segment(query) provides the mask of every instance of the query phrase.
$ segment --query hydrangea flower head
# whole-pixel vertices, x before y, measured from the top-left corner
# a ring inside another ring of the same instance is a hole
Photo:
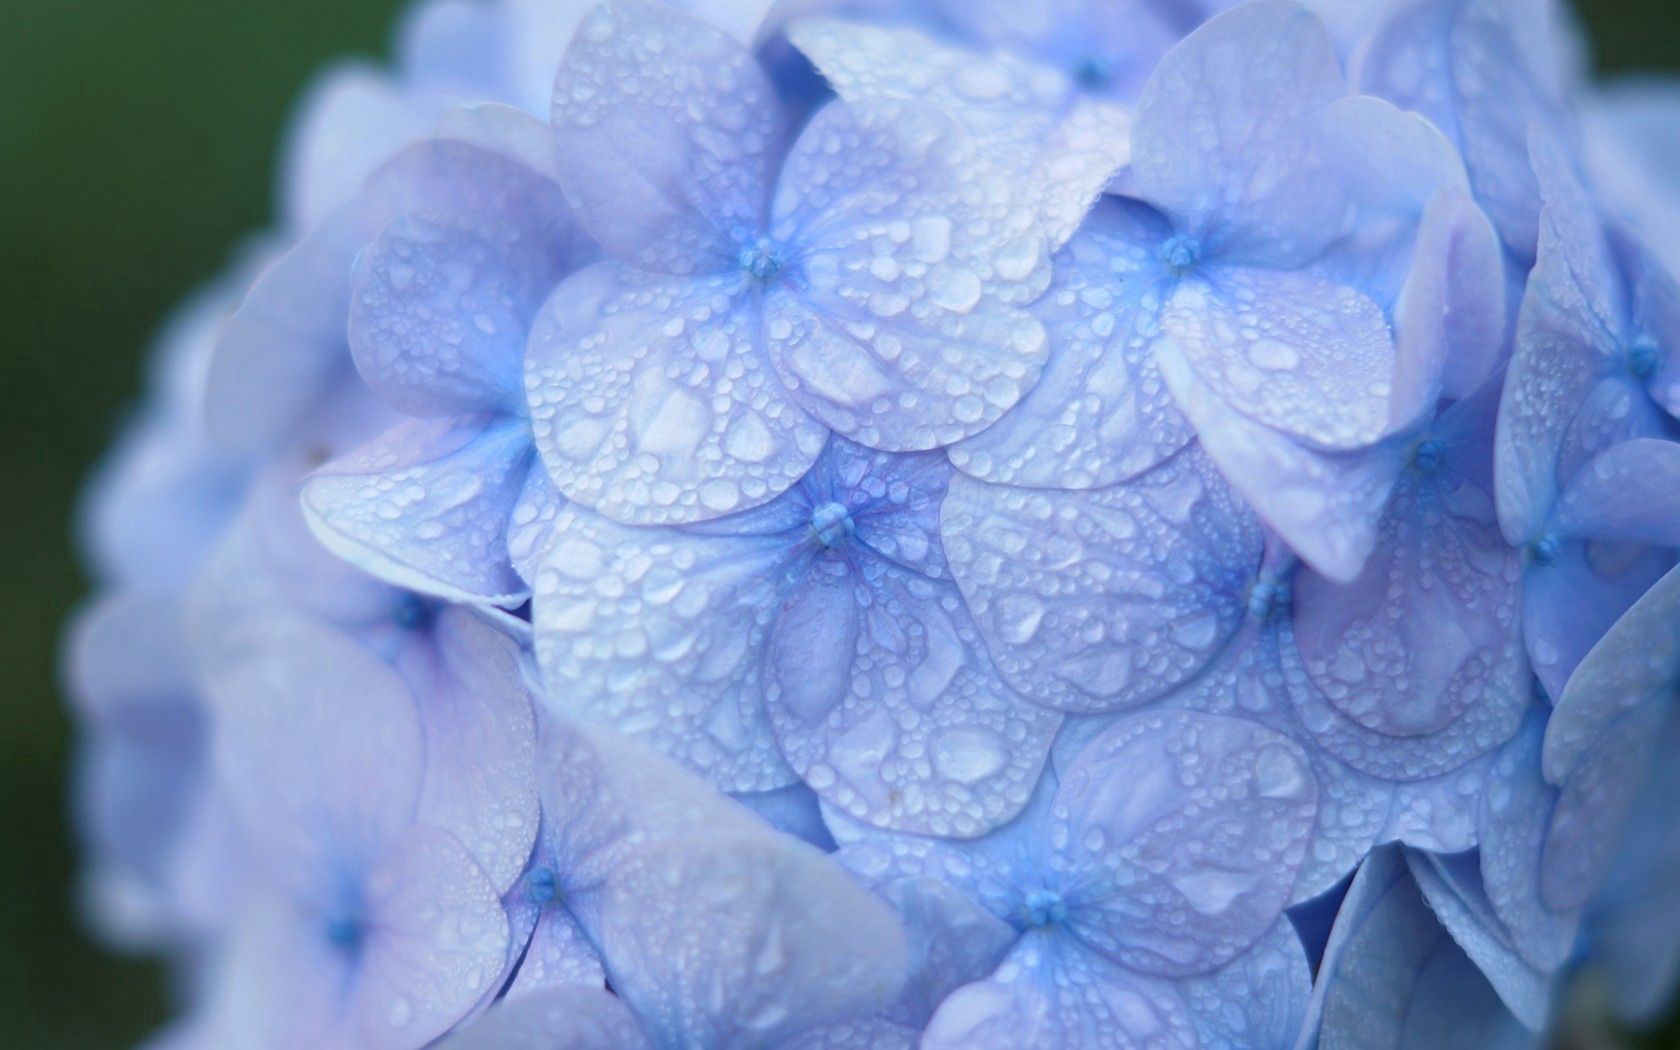
[[[1680,296],[1664,262],[1680,256],[1680,184],[1647,158],[1680,141],[1680,94],[1598,88],[1579,72],[1569,27],[1545,0],[950,2],[943,0],[424,0],[404,22],[394,67],[338,66],[309,93],[287,143],[280,223],[166,331],[149,402],[89,492],[83,528],[101,591],[73,628],[67,677],[84,738],[76,792],[90,914],[114,944],[167,957],[186,1007],[161,1040],[178,1047],[1240,1048],[1537,1046],[1591,1001],[1632,1022],[1658,1016],[1680,976],[1680,854],[1671,745],[1680,729]]]

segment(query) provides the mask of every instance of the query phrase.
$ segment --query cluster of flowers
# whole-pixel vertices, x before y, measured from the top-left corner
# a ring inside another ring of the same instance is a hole
[[[1548,0],[687,0],[429,1],[405,23],[398,69],[336,68],[307,99],[288,146],[280,228],[186,309],[164,339],[151,396],[89,498],[87,542],[105,590],[75,627],[70,674],[83,725],[80,800],[91,906],[110,936],[174,959],[186,1009],[158,1047],[1241,1047],[1514,1047],[1538,1043],[1585,981],[1630,1021],[1661,1011],[1680,960],[1680,721],[1680,296],[1661,259],[1680,261],[1680,184],[1660,153],[1680,140],[1680,90],[1588,85],[1572,29]]]

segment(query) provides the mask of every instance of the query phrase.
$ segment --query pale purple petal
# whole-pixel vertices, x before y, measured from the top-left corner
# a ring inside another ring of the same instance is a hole
[[[1338,181],[1319,159],[1318,135],[1325,108],[1345,92],[1341,71],[1323,25],[1301,5],[1283,0],[1259,0],[1213,18],[1163,57],[1142,93],[1133,132],[1132,174],[1142,198],[1165,212],[1180,230],[1203,241],[1203,250],[1236,259],[1291,265],[1313,258],[1340,233],[1346,201]]]
[[[796,840],[764,830],[745,835],[706,831],[673,837],[632,850],[609,883],[602,909],[600,943],[613,989],[625,998],[657,1043],[687,1045],[762,1045],[820,1023],[873,1014],[890,1002],[906,973],[906,945],[892,913],[858,886],[834,860]]]
[[[749,51],[725,33],[670,7],[636,0],[596,6],[580,23],[555,82],[552,111],[562,183],[582,225],[614,256],[647,269],[674,274],[708,273],[732,267],[737,251],[763,231],[773,169],[782,147],[783,131],[773,88]]]
[[[1289,739],[1252,721],[1180,711],[1132,715],[1095,739],[1065,773],[1052,810],[1049,837],[1053,867],[1074,874],[1067,895],[1069,928],[1082,942],[1138,972],[1167,977],[1195,974],[1229,962],[1256,941],[1281,916],[1309,841],[1316,813],[1316,785],[1306,754]],[[1086,895],[1077,882],[1081,872],[1102,874]]]
[[[534,463],[528,428],[522,420],[479,416],[405,422],[362,448],[315,471],[302,488],[302,506],[311,530],[324,546],[365,571],[398,586],[452,600],[512,606],[523,600],[527,588],[511,564],[507,541],[510,516]]]
[[[1186,449],[1147,473],[1117,485],[1079,492],[1012,488],[955,476],[942,509],[942,534],[956,580],[1003,676],[1026,696],[1059,709],[1085,713],[1121,710],[1157,699],[1202,670],[1234,634],[1247,613],[1247,590],[1258,572],[1264,543],[1258,524],[1200,449]]]
[[[695,280],[660,278],[606,262],[575,274],[553,294],[534,325],[526,361],[526,384],[535,442],[558,489],[567,497],[611,518],[635,524],[666,524],[710,519],[770,501],[800,478],[820,454],[828,431],[795,403],[760,352],[762,334],[747,278],[735,273]]]
[[[1049,357],[1036,385],[992,426],[948,449],[954,465],[981,480],[1037,487],[1079,489],[1108,485],[1145,472],[1188,443],[1194,436],[1161,378],[1152,352],[1160,327],[1154,308],[1167,285],[1157,251],[1170,232],[1161,216],[1137,203],[1105,198],[1055,260],[1055,278],[1049,290],[1033,307],[1049,337]]]
[[[788,158],[776,192],[772,239],[785,253],[786,276],[764,292],[763,339],[777,373],[802,407],[838,432],[873,448],[924,450],[969,436],[992,423],[1033,385],[1048,353],[1043,326],[1032,314],[1001,301],[999,289],[1034,284],[1049,264],[1036,248],[1028,259],[1003,254],[1012,233],[1005,224],[1012,201],[970,174],[977,159],[969,135],[939,111],[890,101],[827,105],[806,127]]]

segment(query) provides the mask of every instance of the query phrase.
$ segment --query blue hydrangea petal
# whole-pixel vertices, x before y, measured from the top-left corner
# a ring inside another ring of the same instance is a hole
[[[1157,699],[1203,669],[1234,634],[1246,615],[1247,590],[1260,564],[1264,540],[1257,522],[1199,449],[1186,449],[1155,469],[1122,484],[1077,493],[1007,487],[955,476],[942,509],[942,533],[952,570],[1003,677],[1028,697],[1063,710],[1086,713],[1120,710]]]
[[[796,780],[781,755],[766,715],[761,670],[764,647],[793,573],[807,559],[805,515],[794,515],[791,496],[770,505],[718,524],[730,532],[710,535],[676,529],[622,526],[580,508],[560,507],[536,580],[533,603],[536,655],[556,703],[586,719],[613,727],[644,740],[726,790],[757,791],[781,787]]]
[[[1145,472],[1188,443],[1194,436],[1160,377],[1152,351],[1160,326],[1150,303],[1163,294],[1164,276],[1157,252],[1172,231],[1158,214],[1138,203],[1110,197],[1100,202],[1080,230],[1055,258],[1054,282],[1033,308],[1049,336],[1049,357],[1036,385],[992,426],[948,449],[954,465],[981,480],[1026,486],[1073,489],[1102,487]]]
[[[1011,254],[1024,258],[1040,234],[1048,251],[1065,244],[1105,185],[1130,156],[1129,114],[1115,103],[1072,93],[1067,75],[994,49],[982,52],[954,46],[913,28],[811,18],[794,22],[787,31],[791,40],[818,68],[841,98],[849,102],[892,101],[920,103],[950,114],[974,137],[984,159],[980,169],[993,178],[1006,181],[1026,210],[1026,224],[1012,220],[1011,229],[1034,237],[1017,240]]]
[[[600,986],[578,982],[545,988],[528,996],[510,997],[490,1009],[482,1018],[438,1044],[439,1050],[529,1050],[562,1046],[575,1050],[651,1050],[651,1045],[623,1000]]]
[[[538,780],[543,823],[532,865],[549,867],[555,874],[556,899],[569,909],[599,946],[601,897],[606,882],[627,856],[644,843],[668,839],[702,826],[724,834],[742,833],[771,834],[762,819],[644,743],[612,731],[548,716],[540,720]]]
[[[570,910],[553,902],[539,903],[531,899],[529,890],[520,882],[504,899],[511,926],[515,931],[509,964],[519,966],[503,997],[504,1002],[528,996],[540,995],[554,988],[575,984],[605,985],[605,972],[599,954]]]
[[[1338,914],[1316,981],[1309,1033],[1316,1030],[1318,1050],[1525,1050],[1534,1046],[1534,1039],[1506,1009],[1491,985],[1440,924],[1412,880],[1397,848],[1374,850],[1358,871]]]
[[[502,82],[499,66],[502,20],[499,12],[467,0],[422,0],[403,14],[397,28],[395,48],[402,71],[418,83],[462,88],[484,96],[493,96]]]
[[[1523,597],[1525,642],[1537,677],[1548,697],[1560,697],[1578,664],[1624,612],[1674,564],[1672,552],[1629,545],[1565,541],[1547,564],[1531,563],[1525,575]]]
[[[862,561],[855,571],[827,559],[816,564],[785,601],[768,643],[764,673],[771,722],[788,762],[818,794],[854,818],[886,828],[940,835],[975,836],[1011,818],[1027,802],[1061,716],[1016,694],[1002,682],[954,584],[877,560]]]
[[[1659,547],[1680,547],[1680,443],[1653,438],[1633,438],[1604,450],[1576,472],[1555,506],[1550,531],[1559,536],[1652,545]]]
[[[152,403],[138,413],[94,472],[75,516],[79,546],[101,584],[149,590],[175,590],[189,580],[236,513],[252,469],[246,457],[229,453],[210,434],[206,425],[208,366],[222,327],[236,303],[236,281],[217,282],[192,297],[172,314],[156,341],[146,386]]]
[[[855,883],[835,861],[799,841],[764,830],[749,834],[716,833],[708,828],[642,846],[629,853],[608,884],[602,906],[600,943],[611,983],[660,1045],[763,1045],[821,1023],[876,1013],[897,993],[907,967],[905,939],[890,910]]]
[[[784,131],[773,88],[751,54],[731,36],[673,8],[637,0],[596,6],[581,22],[555,80],[552,113],[562,183],[580,221],[608,252],[641,268],[671,274],[713,273],[733,266],[738,249],[762,233],[773,168],[781,154]]]
[[[311,530],[324,546],[365,571],[398,586],[452,600],[512,606],[522,602],[528,589],[509,561],[506,536],[511,513],[534,462],[528,430],[522,420],[479,416],[405,422],[362,448],[315,471],[303,486],[302,505]]]
[[[1544,4],[1502,3],[1473,3],[1462,7],[1450,41],[1462,147],[1473,189],[1509,246],[1526,255],[1541,207],[1542,191],[1522,153],[1533,127],[1559,124],[1561,109],[1560,64],[1553,52],[1555,9]]]
[[[248,827],[263,829],[257,844],[280,878],[307,884],[347,862],[368,863],[413,821],[421,790],[424,746],[420,717],[409,687],[394,669],[346,635],[301,616],[272,612],[245,632],[248,656],[230,661],[211,675],[206,687],[215,717],[216,769]],[[379,777],[368,779],[369,762],[377,762]]]
[[[1553,16],[1540,5],[1493,2],[1465,4],[1450,0],[1432,0],[1391,8],[1356,54],[1352,79],[1360,89],[1387,99],[1403,110],[1416,111],[1440,128],[1462,150],[1471,185],[1507,244],[1522,257],[1533,255],[1541,193],[1526,158],[1527,135],[1533,121],[1556,122],[1560,89],[1546,21]]]
[[[412,648],[399,664],[416,690],[425,738],[426,767],[418,809],[419,820],[452,833],[466,847],[501,895],[507,892],[527,862],[537,834],[536,731],[532,703],[521,674],[519,643],[469,609],[454,606],[439,612],[425,642]]]
[[[1629,828],[1605,885],[1593,903],[1587,934],[1588,964],[1605,975],[1606,993],[1615,1016],[1625,1024],[1644,1026],[1655,1022],[1665,1013],[1680,972],[1680,844],[1671,815],[1680,793],[1680,766],[1671,762],[1657,762],[1629,820]],[[1669,716],[1661,731],[1660,754],[1674,754],[1680,720]]]
[[[397,219],[359,256],[350,312],[350,347],[362,378],[389,403],[410,415],[437,416],[490,412],[524,415],[521,367],[528,323],[570,263],[566,237],[569,220],[556,186],[533,177],[529,200],[505,203],[511,215],[407,216]],[[485,170],[469,177],[486,181],[502,173]],[[509,196],[522,192],[510,186]]]
[[[1582,907],[1607,878],[1639,791],[1649,777],[1668,706],[1659,702],[1648,702],[1632,708],[1602,729],[1561,782],[1541,861],[1540,898],[1556,911]]]
[[[526,471],[526,479],[509,518],[506,540],[510,561],[515,571],[528,586],[533,584],[540,570],[541,558],[552,531],[554,521],[564,501],[546,470],[539,467]]]
[[[1396,405],[1415,404],[1420,412],[1431,409],[1436,396],[1459,400],[1476,394],[1504,366],[1508,347],[1507,272],[1500,241],[1484,213],[1462,192],[1449,189],[1438,192],[1425,206],[1420,219],[1413,261],[1394,308],[1397,360]]]
[[[1311,836],[1316,810],[1316,785],[1306,754],[1287,737],[1247,720],[1183,712],[1159,712],[1126,717],[1090,743],[1061,778],[1048,831],[1052,869],[1070,873],[1067,927],[1081,942],[1138,972],[1158,976],[1186,976],[1226,964],[1256,941],[1281,915]]]
[[[301,421],[322,402],[330,386],[347,373],[350,362],[344,329],[350,294],[352,262],[364,239],[354,207],[342,207],[305,238],[275,258],[257,278],[223,328],[210,364],[205,417],[211,432],[229,449],[245,453],[268,452],[292,434]]]
[[[1347,450],[1369,445],[1412,418],[1411,406],[1392,401],[1397,369],[1394,342],[1380,307],[1358,290],[1305,271],[1279,271],[1222,266],[1204,277],[1187,277],[1178,284],[1162,310],[1162,329],[1176,351],[1194,368],[1201,382],[1236,411],[1256,422],[1325,450]]]
[[[329,219],[335,210],[355,199],[365,180],[382,162],[427,133],[437,114],[438,102],[416,99],[384,71],[361,59],[334,63],[317,76],[294,108],[281,150],[281,208],[288,223],[296,230],[314,230]]]
[[[633,524],[667,524],[710,519],[768,502],[802,477],[821,452],[828,431],[794,402],[758,348],[762,333],[747,280],[737,272],[694,280],[660,278],[608,262],[575,273],[554,292],[534,324],[526,360],[526,387],[536,445],[558,489],[563,495],[611,518]]]
[[[991,975],[1018,938],[1018,931],[963,892],[940,879],[927,876],[899,877],[876,888],[876,893],[892,906],[904,929],[909,948],[910,967],[908,976],[889,1014],[896,1019],[921,1028],[950,993],[958,987]]]
[[[1279,647],[1286,681],[1300,722],[1316,745],[1352,768],[1383,780],[1403,782],[1422,781],[1449,773],[1505,742],[1518,728],[1531,695],[1529,680],[1522,669],[1520,648],[1504,654],[1501,672],[1491,678],[1486,694],[1474,698],[1459,715],[1434,732],[1402,736],[1368,728],[1342,712],[1315,682],[1290,635]]]
[[[777,830],[806,842],[826,852],[835,851],[836,844],[824,821],[818,796],[802,783],[793,783],[781,788],[754,792],[733,792],[732,797]]]
[[[1157,60],[1180,38],[1182,25],[1194,16],[1188,11],[1165,10],[1148,0],[1123,0],[1113,3],[1092,3],[1087,0],[1057,0],[1027,7],[1004,0],[937,0],[933,7],[965,36],[990,47],[1016,50],[1060,71],[1089,93],[1123,99],[1134,96]]]
[[[1420,779],[1390,782],[1393,802],[1388,821],[1377,841],[1395,841],[1414,848],[1442,854],[1462,852],[1476,847],[1480,796],[1486,788],[1496,751],[1490,750],[1444,773]]]
[[[507,950],[508,924],[494,887],[461,844],[448,833],[423,825],[414,825],[393,842],[367,874],[364,881],[365,937],[357,957],[358,981],[350,1007],[361,1045],[390,1047],[423,1044],[446,1032],[476,1005],[496,992]]]
[[[1319,896],[1345,876],[1383,835],[1394,806],[1395,786],[1351,769],[1316,746],[1308,749],[1318,790],[1317,822],[1289,903],[1293,904]],[[1294,714],[1279,653],[1280,633],[1275,621],[1261,622],[1251,618],[1204,673],[1170,696],[1167,702],[1187,709],[1251,719],[1298,740],[1310,741]]]
[[[1013,929],[1027,922],[1025,898],[1058,877],[1048,864],[1044,833],[1059,780],[1048,764],[1027,802],[1014,818],[976,838],[952,839],[883,830],[850,817],[834,806],[825,804],[825,818],[842,848],[838,857],[853,871],[879,889],[898,879],[931,878],[960,890]]]
[[[172,889],[179,855],[186,849],[207,776],[209,720],[197,687],[179,599],[143,592],[112,592],[78,613],[72,625],[66,674],[70,696],[81,716],[82,733],[73,805],[96,896],[121,893],[140,903],[133,927],[119,911],[94,904],[101,918],[111,920],[109,931],[122,938],[177,935]]]
[[[1404,443],[1392,439],[1355,452],[1331,453],[1313,450],[1241,413],[1205,385],[1192,365],[1167,342],[1157,344],[1157,362],[1182,411],[1195,427],[1202,448],[1261,518],[1309,565],[1331,579],[1346,581],[1356,577],[1377,538],[1376,528],[1403,460]]]
[[[1406,850],[1408,868],[1418,888],[1448,933],[1486,978],[1515,1018],[1536,1033],[1544,1028],[1551,1003],[1552,990],[1548,974],[1530,965],[1514,947],[1509,934],[1490,904],[1481,883],[1478,863],[1469,853],[1445,856],[1413,850]]]
[[[1306,1017],[1312,982],[1307,956],[1289,920],[1281,917],[1252,947],[1230,963],[1208,974],[1180,979],[1175,983],[1198,1034],[1200,1046],[1209,1050],[1285,1050],[1294,1046]]]
[[[1350,197],[1360,205],[1385,212],[1419,214],[1439,190],[1469,191],[1468,178],[1457,150],[1443,132],[1420,113],[1400,109],[1388,100],[1371,95],[1349,95],[1331,102],[1324,113],[1325,161],[1338,173]]]
[[[1375,550],[1355,580],[1340,585],[1308,571],[1296,576],[1292,626],[1303,664],[1318,691],[1345,716],[1374,732],[1403,737],[1439,735],[1470,708],[1496,697],[1525,696],[1528,672],[1520,629],[1521,556],[1505,542],[1498,525],[1490,466],[1497,389],[1457,404],[1422,437],[1383,517]]]
[[[1009,255],[1008,201],[970,174],[977,159],[970,138],[953,120],[929,108],[881,101],[826,106],[807,126],[786,161],[775,197],[773,239],[786,254],[787,279],[774,282],[764,292],[763,337],[778,374],[801,406],[838,432],[871,447],[920,451],[967,437],[995,421],[1034,384],[1048,351],[1043,325],[1031,314],[1000,301],[989,289],[1043,283],[1034,276],[1048,271],[1048,262],[1035,245],[1026,256]]]
[[[779,1050],[914,1050],[919,1044],[920,1033],[917,1029],[877,1017],[856,1019],[820,1026],[800,1032],[777,1044]]]
[[[922,1046],[929,1050],[1093,1050],[1118,1044],[1145,1050],[1189,1050],[1197,1045],[1195,1028],[1183,1000],[1172,984],[1131,973],[1063,936],[1052,933],[1028,934],[989,979],[962,987],[945,1000],[923,1034]]]
[[[1478,825],[1481,882],[1491,907],[1509,933],[1514,946],[1531,965],[1545,972],[1561,967],[1573,949],[1580,924],[1580,912],[1573,910],[1556,911],[1545,904],[1540,895],[1541,858],[1558,792],[1542,778],[1539,755],[1545,729],[1545,711],[1532,710],[1522,729],[1499,751],[1489,772],[1481,803]]]
[[[1313,259],[1340,233],[1346,201],[1338,181],[1319,159],[1316,134],[1326,106],[1345,93],[1341,70],[1322,24],[1301,5],[1285,0],[1264,0],[1215,16],[1162,58],[1141,95],[1133,131],[1132,175],[1143,199],[1164,211],[1180,230],[1200,240],[1206,253],[1287,266]]]
[[[1574,179],[1559,174],[1551,183],[1541,220],[1538,253],[1520,308],[1513,355],[1504,390],[1496,454],[1501,523],[1510,542],[1520,544],[1537,537],[1559,488],[1568,482],[1571,469],[1612,442],[1609,434],[1589,443],[1579,442],[1574,464],[1562,462],[1569,431],[1615,357],[1620,339],[1623,292],[1591,202]],[[1635,414],[1622,411],[1619,416],[1625,425]],[[1614,410],[1596,413],[1616,418]]]
[[[1575,769],[1595,741],[1621,717],[1642,707],[1663,705],[1671,697],[1675,681],[1680,677],[1680,570],[1672,570],[1655,583],[1613,626],[1578,665],[1567,686],[1556,698],[1553,714],[1547,728],[1543,753],[1544,776],[1552,784],[1561,784]]]

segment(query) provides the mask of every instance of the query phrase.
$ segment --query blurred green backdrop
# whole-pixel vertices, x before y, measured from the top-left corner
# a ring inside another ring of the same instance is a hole
[[[0,1043],[13,1049],[131,1046],[165,1017],[168,989],[150,966],[106,955],[84,936],[72,900],[74,857],[66,835],[64,792],[69,739],[57,689],[58,637],[64,617],[86,588],[71,547],[70,513],[78,485],[138,390],[143,350],[172,304],[218,268],[243,237],[268,221],[276,145],[290,102],[313,69],[338,52],[382,53],[399,0],[10,0],[0,14],[0,476],[9,494],[0,513],[0,662],[10,685],[0,705]],[[1585,0],[1581,11],[1606,69],[1680,69],[1680,9],[1675,0]],[[1627,1045],[1680,1046],[1680,1028]]]

